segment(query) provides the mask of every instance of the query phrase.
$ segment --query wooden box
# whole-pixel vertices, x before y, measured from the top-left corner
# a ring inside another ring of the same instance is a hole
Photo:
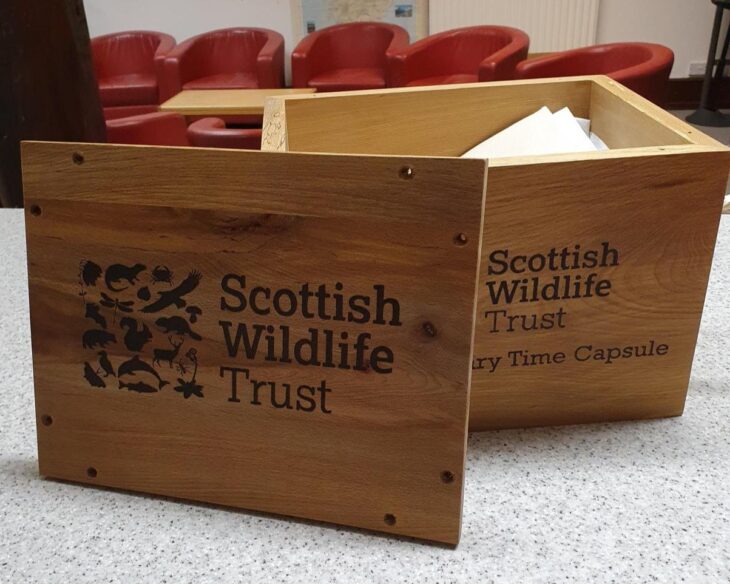
[[[263,149],[284,151],[457,157],[489,135],[546,105],[554,111],[567,105],[576,116],[591,118],[592,128],[611,149],[604,152],[496,159],[489,161],[473,367],[470,426],[473,430],[663,417],[682,414],[727,178],[730,159],[727,148],[605,76],[371,91],[270,99],[266,107]]]
[[[206,149],[80,144],[25,143],[23,149],[31,324],[40,473],[48,477],[189,499],[348,525],[456,544],[460,529],[478,268],[481,242],[486,166],[483,160],[417,159],[413,157],[331,156]]]

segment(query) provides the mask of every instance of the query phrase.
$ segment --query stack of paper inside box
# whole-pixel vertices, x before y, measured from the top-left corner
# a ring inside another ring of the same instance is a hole
[[[536,112],[522,119],[480,143],[461,156],[468,158],[492,158],[596,151],[609,149],[605,143],[594,133],[590,131],[590,119],[576,118],[567,107],[553,113],[547,107],[543,107]]]

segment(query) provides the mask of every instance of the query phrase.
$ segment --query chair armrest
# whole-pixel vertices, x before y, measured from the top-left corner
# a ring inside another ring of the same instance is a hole
[[[160,145],[175,146],[188,146],[187,130],[184,117],[180,114],[168,112],[138,115],[106,121],[107,143],[126,144]]]
[[[307,87],[310,79],[323,70],[325,61],[323,51],[324,44],[321,41],[322,33],[318,31],[309,34],[298,43],[291,55],[292,75],[292,87],[298,87],[302,88]]]
[[[670,56],[663,55],[658,59],[623,69],[608,76],[661,107],[665,106],[669,84],[669,80],[674,60],[673,52],[668,49]]]
[[[407,48],[410,42],[410,37],[408,31],[399,26],[394,25],[390,28],[393,32],[393,37],[386,51],[386,54],[399,52]]]
[[[169,52],[164,61],[163,73],[165,90],[165,100],[182,91],[184,84],[196,78],[203,76],[203,62],[200,54],[201,50],[201,41],[205,35],[201,35],[191,38],[180,44]]]
[[[568,76],[575,73],[571,73],[572,63],[581,57],[572,51],[563,52],[527,60],[524,60],[516,65],[514,75],[515,79],[529,79],[545,77]]]
[[[638,78],[656,79],[660,80],[669,78],[674,62],[674,52],[668,47],[662,45],[650,43],[641,43],[642,47],[649,53],[649,58],[638,64],[626,67],[613,73],[608,73],[611,78],[622,83],[625,79]]]
[[[515,69],[518,63],[525,60],[527,58],[529,47],[529,37],[521,31],[514,29],[512,32],[513,40],[506,46],[486,58],[480,63],[478,77],[480,81],[510,80],[514,78]]]
[[[103,114],[106,121],[158,112],[159,110],[158,105],[138,105],[134,106],[112,106],[103,108]]]
[[[628,67],[607,75],[614,80],[628,86],[628,81],[638,78],[645,78],[660,79],[665,78],[668,80],[673,64],[673,59],[659,68],[656,63],[651,62],[647,62]]]
[[[260,88],[278,88],[284,86],[284,39],[279,33],[268,33],[269,37],[257,56],[256,71],[257,69],[258,84]]]
[[[188,129],[188,139],[193,146],[200,147],[230,148],[260,150],[262,133],[261,128],[243,129],[226,128],[225,122],[219,118],[204,118],[191,124]]]
[[[431,37],[417,42],[398,51],[387,54],[388,68],[388,81],[390,87],[401,87],[416,79],[434,76],[440,73],[437,62],[432,56],[432,52],[445,40]]]
[[[155,57],[165,56],[173,50],[176,46],[176,42],[175,38],[171,36],[163,33],[160,37],[160,43],[157,48],[155,52]]]
[[[386,87],[394,87],[393,75],[397,80],[402,78],[403,65],[397,55],[408,47],[410,40],[409,34],[404,28],[393,26],[393,37],[386,51],[385,57],[386,63],[385,69],[386,83]]]
[[[168,80],[165,74],[165,61],[168,55],[176,47],[176,41],[171,35],[162,35],[160,43],[155,51],[154,60],[154,67],[158,83],[159,97],[158,102],[162,103],[176,94],[173,88],[168,86]]]

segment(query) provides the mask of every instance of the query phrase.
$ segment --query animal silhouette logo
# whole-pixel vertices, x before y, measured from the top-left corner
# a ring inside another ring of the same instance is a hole
[[[146,324],[139,324],[136,319],[129,317],[125,317],[120,320],[120,326],[127,331],[124,337],[124,344],[128,350],[136,352],[142,351],[145,344],[151,340],[152,336],[151,332]]]
[[[114,292],[119,292],[124,290],[133,285],[138,281],[140,273],[146,270],[146,266],[138,263],[132,266],[126,266],[122,264],[115,264],[107,268],[104,274],[104,278],[107,288]],[[124,284],[125,281],[127,284],[120,287],[115,287],[115,284],[120,283]]]
[[[192,271],[188,275],[178,286],[170,290],[159,292],[157,300],[140,309],[145,313],[154,313],[159,312],[172,305],[178,308],[184,308],[187,304],[185,297],[196,289],[202,279],[202,275],[196,271]]]
[[[177,356],[184,341],[181,341],[176,344],[172,337],[167,338],[172,346],[172,349],[154,349],[153,365],[159,365],[163,362],[167,362],[172,369],[174,360]]]
[[[156,326],[166,333],[172,333],[184,336],[186,335],[195,340],[201,340],[202,337],[197,333],[192,330],[190,325],[186,319],[178,316],[174,316],[170,317],[161,317],[155,321]]]
[[[83,378],[90,387],[99,390],[119,389],[138,394],[155,394],[173,385],[174,391],[185,399],[204,397],[203,386],[197,382],[198,351],[194,344],[203,340],[202,334],[192,326],[202,317],[202,309],[190,300],[202,280],[202,274],[196,270],[180,270],[185,276],[176,284],[173,269],[160,262],[129,262],[112,263],[107,265],[85,258],[79,264],[78,284],[83,306],[84,329],[81,335],[82,348],[90,353],[81,366]]]

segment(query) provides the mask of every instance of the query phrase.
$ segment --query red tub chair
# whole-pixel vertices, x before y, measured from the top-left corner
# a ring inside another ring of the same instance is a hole
[[[674,59],[672,50],[662,45],[645,43],[613,43],[575,49],[525,61],[517,65],[514,77],[521,79],[603,74],[608,76],[650,100],[661,105],[664,100]]]
[[[190,144],[187,133],[187,128],[184,116],[171,112],[159,112],[108,120],[106,121],[107,137],[107,143],[118,144],[155,145],[162,146],[189,146]]]
[[[401,50],[388,55],[390,84],[395,87],[435,85],[503,80],[513,79],[515,66],[527,57],[529,42],[529,36],[519,29],[495,26],[476,26],[450,30],[427,37]]]
[[[151,31],[128,31],[96,37],[90,41],[95,71],[100,93],[101,102],[106,114],[110,117],[151,112],[160,102],[160,97],[167,92],[161,86],[161,77],[165,55],[175,47],[175,39],[171,36],[163,33]]]
[[[205,118],[192,123],[188,129],[188,138],[192,146],[201,147],[230,148],[238,149],[261,150],[262,128],[227,128],[223,119],[217,118]]]
[[[284,40],[281,34],[271,30],[256,28],[231,28],[208,32],[184,41],[169,53],[165,61],[164,72],[165,86],[170,90],[170,98],[184,89],[247,89],[284,87]]]
[[[105,108],[103,110],[103,114],[106,121],[138,115],[159,112],[159,105],[150,105],[148,106],[124,106]]]
[[[371,22],[355,22],[328,27],[310,34],[299,43],[292,53],[292,87],[311,87],[321,91],[335,91],[384,88],[388,85],[387,74],[387,53],[405,48],[408,44],[409,38],[407,31],[398,26],[388,24]]]
[[[187,127],[185,117],[172,111],[155,113],[108,120],[106,122],[108,143],[119,144],[169,146],[185,146],[231,148],[260,150],[262,132],[261,128],[241,129],[226,128],[224,121],[217,118],[206,118],[198,120]]]

